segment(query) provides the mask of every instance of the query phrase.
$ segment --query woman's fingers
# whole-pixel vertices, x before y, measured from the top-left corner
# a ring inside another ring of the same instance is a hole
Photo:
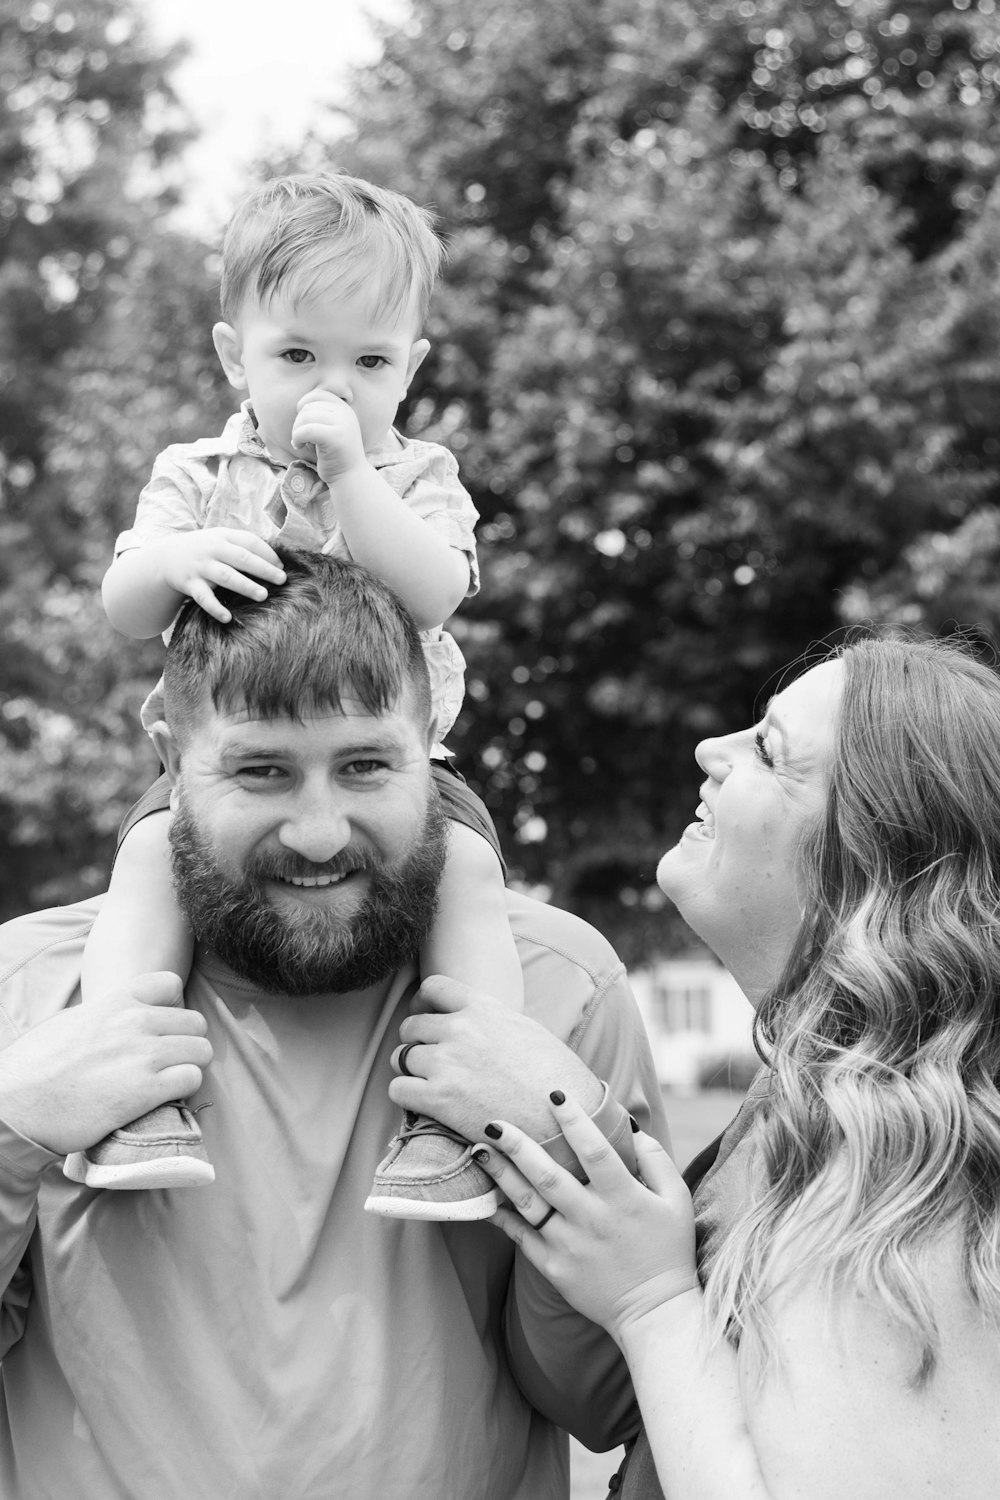
[[[662,1197],[674,1190],[679,1176],[676,1166],[660,1143],[645,1133],[640,1132],[635,1135],[633,1139],[636,1156],[637,1172],[640,1179],[650,1190]]]
[[[483,1163],[518,1209],[522,1198],[531,1218],[531,1208],[540,1200],[562,1212],[586,1212],[586,1187],[564,1169],[534,1140],[509,1122],[495,1121],[486,1130],[496,1150],[490,1152],[491,1162]],[[608,1190],[631,1181],[629,1173],[605,1138],[577,1103],[557,1091],[550,1096],[553,1114],[579,1161],[589,1181],[606,1195]]]
[[[474,1160],[485,1169],[498,1185],[508,1202],[503,1210],[511,1224],[518,1223],[522,1220],[531,1228],[537,1228],[554,1210],[548,1198],[524,1176],[500,1150],[492,1150],[486,1144],[478,1144],[473,1151]],[[497,1222],[503,1224],[498,1217]]]

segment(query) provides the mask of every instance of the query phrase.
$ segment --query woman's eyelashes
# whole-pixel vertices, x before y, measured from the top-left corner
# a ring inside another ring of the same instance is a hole
[[[761,762],[769,768],[773,768],[774,761],[767,747],[766,741],[762,730],[757,730],[755,734],[754,741],[757,755]]]

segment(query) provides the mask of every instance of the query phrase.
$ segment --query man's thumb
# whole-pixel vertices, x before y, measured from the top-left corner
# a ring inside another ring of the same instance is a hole
[[[182,1007],[183,1003],[183,982],[178,974],[168,971],[158,971],[137,976],[129,983],[128,992],[133,1000],[150,1005]]]

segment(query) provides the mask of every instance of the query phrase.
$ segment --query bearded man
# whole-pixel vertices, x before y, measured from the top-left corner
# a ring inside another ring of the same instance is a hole
[[[615,1147],[628,1155],[628,1114],[662,1135],[659,1089],[621,964],[602,938],[577,918],[512,893],[508,906],[525,973],[526,1016],[437,981],[439,1007],[477,1015],[490,1054],[436,1084],[393,1074],[399,1030],[419,984],[414,958],[433,916],[446,832],[428,766],[430,700],[420,637],[396,597],[361,569],[320,556],[283,553],[287,582],[261,604],[232,594],[226,627],[189,605],[167,650],[166,721],[157,741],[172,789],[174,884],[199,942],[182,1003],[177,979],[153,974],[101,1002],[79,1005],[79,961],[97,900],[21,918],[0,930],[0,1334],[0,1493],[8,1500],[317,1500],[359,1494],[407,1500],[557,1500],[568,1495],[567,1429],[598,1450],[632,1437],[639,1422],[625,1366],[608,1337],[573,1311],[490,1223],[453,1224],[373,1217],[362,1210],[373,1172],[396,1126],[396,1105],[429,1105],[450,1129],[476,1140],[490,1118],[515,1119],[542,1139],[552,1127],[520,1104],[557,1080],[572,1086]],[[198,1113],[217,1173],[214,1185],[128,1193],[94,1190],[66,1178],[60,1163],[146,1111],[182,1097]]]

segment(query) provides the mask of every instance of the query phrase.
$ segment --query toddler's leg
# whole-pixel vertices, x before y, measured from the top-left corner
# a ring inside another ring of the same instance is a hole
[[[84,1005],[114,990],[142,973],[172,971],[186,981],[191,963],[194,939],[172,891],[168,840],[169,814],[164,811],[147,814],[129,831],[119,849],[107,895],[85,946],[81,974],[81,992]],[[168,1103],[116,1131],[85,1151],[70,1154],[63,1165],[66,1176],[92,1187],[131,1188],[179,1186],[209,1182],[215,1179],[195,1117],[182,1103]]]
[[[463,823],[450,821],[448,851],[440,885],[437,917],[421,953],[421,977],[443,973],[520,1009],[524,998],[523,975],[508,920],[502,866],[487,839]],[[490,1216],[500,1201],[494,1181],[471,1159],[471,1144],[433,1119],[407,1113],[402,1128],[376,1172],[372,1192],[365,1204],[366,1210],[383,1216],[441,1221],[470,1221]]]

